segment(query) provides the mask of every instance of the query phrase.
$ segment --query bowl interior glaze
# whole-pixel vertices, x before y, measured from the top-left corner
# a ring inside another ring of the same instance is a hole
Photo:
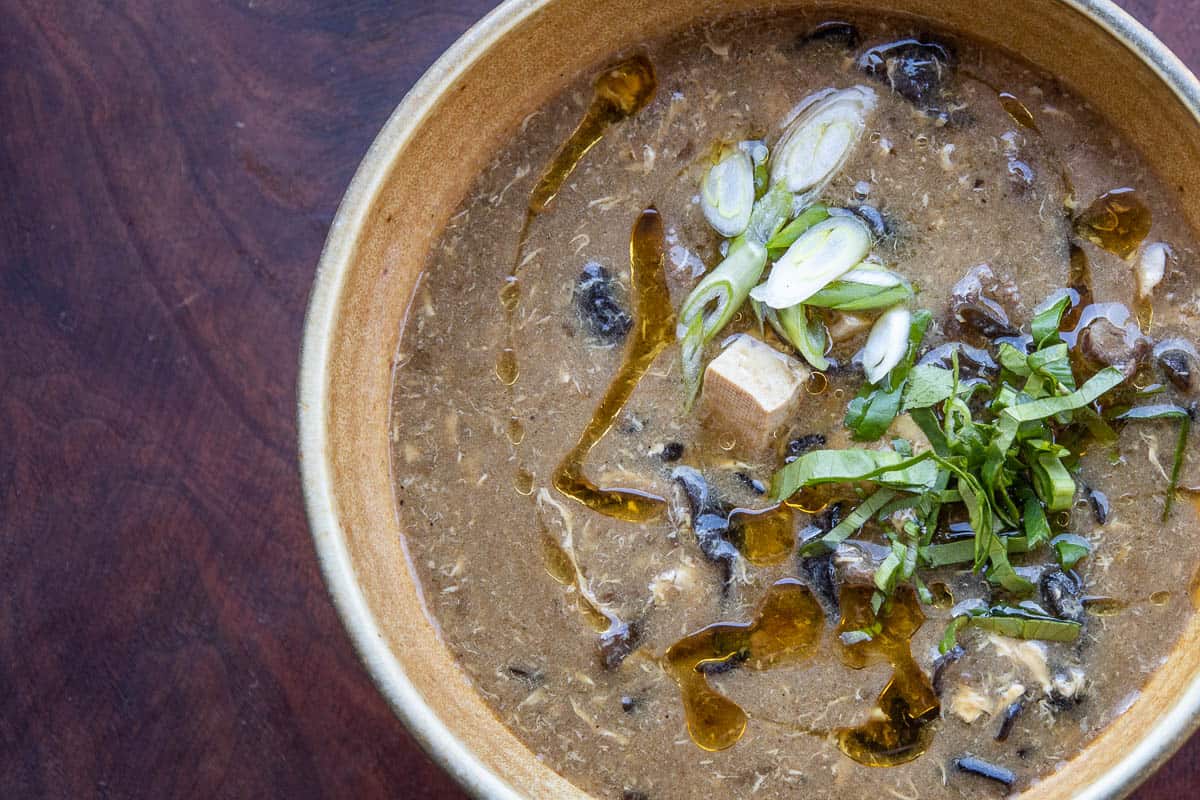
[[[595,68],[624,48],[715,16],[758,8],[871,9],[879,0],[848,0],[832,6],[813,1],[709,0],[511,0],[476,25],[435,64],[401,104],[367,154],[333,222],[312,295],[303,345],[299,411],[302,471],[310,525],[333,598],[368,668],[393,707],[431,754],[472,793],[485,797],[586,798],[584,794],[536,759],[493,715],[444,647],[415,582],[394,505],[387,439],[393,360],[407,307],[427,252],[482,166],[521,120],[573,78]],[[1114,123],[1178,189],[1189,224],[1200,229],[1200,204],[1186,200],[1200,183],[1200,85],[1154,37],[1105,0],[888,0],[888,11],[913,14],[977,39],[997,42],[1061,79]],[[1136,702],[1084,752],[1022,796],[1031,799],[1120,797],[1167,757],[1192,729],[1200,703],[1200,617],[1196,617]]]

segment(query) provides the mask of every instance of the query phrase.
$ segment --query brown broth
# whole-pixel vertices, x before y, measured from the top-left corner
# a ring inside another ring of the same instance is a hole
[[[447,645],[502,721],[546,763],[597,797],[678,800],[698,796],[883,797],[898,786],[926,798],[975,797],[978,781],[942,771],[965,752],[1015,770],[1021,789],[1080,752],[1111,721],[1166,657],[1200,597],[1200,503],[1192,492],[1163,525],[1160,464],[1171,465],[1173,425],[1125,426],[1114,443],[1089,447],[1080,464],[1081,479],[1114,499],[1106,526],[1079,507],[1054,523],[1093,541],[1096,554],[1078,567],[1091,602],[1081,643],[1044,646],[1050,669],[1085,668],[1087,699],[1060,712],[1032,703],[998,742],[996,715],[963,720],[954,694],[966,686],[989,697],[1018,680],[1039,697],[1036,682],[975,631],[961,636],[967,655],[944,671],[942,697],[931,690],[936,647],[956,602],[987,596],[986,582],[954,567],[925,574],[935,601],[926,607],[901,588],[872,640],[848,646],[839,637],[868,623],[872,591],[857,584],[842,586],[836,615],[801,584],[794,537],[840,503],[846,511],[858,504],[860,486],[810,489],[775,508],[751,490],[745,476],[767,484],[791,436],[822,433],[832,448],[852,446],[841,419],[862,380],[852,368],[815,373],[775,455],[747,460],[684,411],[673,316],[703,267],[718,263],[718,242],[693,199],[715,143],[760,138],[774,145],[781,122],[802,98],[827,86],[871,85],[880,95],[867,135],[822,197],[829,205],[871,204],[890,225],[874,253],[919,288],[918,302],[940,317],[927,342],[932,347],[956,335],[944,321],[951,287],[971,265],[988,262],[1008,289],[1001,300],[1014,323],[1027,324],[1034,306],[1060,285],[1075,288],[1089,302],[1119,302],[1137,310],[1130,260],[1143,240],[1169,241],[1181,264],[1196,263],[1196,237],[1181,221],[1174,193],[1081,100],[1008,54],[956,39],[957,61],[972,68],[955,89],[953,112],[938,120],[858,71],[837,39],[806,40],[817,18],[786,16],[737,18],[644,44],[637,55],[580,76],[513,134],[440,235],[402,338],[394,389],[393,462],[398,508],[417,575]],[[726,584],[723,566],[705,561],[694,536],[668,513],[677,463],[699,469],[730,508],[743,564]],[[601,263],[621,286],[634,322],[623,344],[600,346],[576,320],[571,295],[584,263]],[[1153,299],[1155,333],[1196,339],[1200,318],[1192,276],[1176,271]],[[853,19],[867,47],[929,29],[913,20]],[[606,667],[596,656],[597,639],[634,626],[640,634],[634,656]],[[1190,446],[1181,485],[1200,485],[1200,459]],[[863,340],[837,344],[832,355],[844,365]],[[725,333],[757,330],[744,311]],[[679,462],[661,456],[668,442],[684,444]],[[726,672],[696,667],[745,657]]]

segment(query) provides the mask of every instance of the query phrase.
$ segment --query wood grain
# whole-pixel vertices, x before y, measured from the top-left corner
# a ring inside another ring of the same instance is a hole
[[[0,599],[0,797],[350,797],[461,798],[463,794],[416,748],[359,666],[321,582],[304,521],[297,474],[293,404],[302,316],[313,272],[331,217],[358,161],[390,111],[433,59],[493,4],[484,0],[206,1],[0,0],[0,289],[0,571],[7,585]],[[1200,66],[1200,8],[1190,0],[1129,0],[1125,4],[1194,67]],[[1199,774],[1200,739],[1195,739],[1138,793],[1139,800],[1190,796]]]

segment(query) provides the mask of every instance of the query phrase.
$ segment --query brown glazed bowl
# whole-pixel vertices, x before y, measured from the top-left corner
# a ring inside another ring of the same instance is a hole
[[[543,764],[500,723],[460,670],[424,606],[409,563],[390,478],[388,435],[392,365],[409,300],[429,249],[479,170],[522,119],[574,77],[593,69],[619,50],[709,17],[763,6],[819,9],[818,0],[508,0],[464,35],[435,63],[397,108],[363,160],[342,202],[320,261],[306,321],[299,388],[299,422],[303,485],[312,534],[333,599],[366,666],[396,712],[431,755],[472,794],[491,798],[584,798],[588,796]],[[888,9],[926,17],[949,29],[1017,51],[1071,87],[1116,125],[1181,192],[1200,185],[1200,84],[1160,41],[1107,0],[886,0]],[[1174,751],[1196,726],[1200,709],[1200,620],[1197,615],[1137,701],[1086,750],[1023,795],[1028,798],[1110,798],[1125,795]],[[1200,229],[1200,202],[1181,203],[1192,227]],[[839,0],[838,8],[878,8],[882,0]]]

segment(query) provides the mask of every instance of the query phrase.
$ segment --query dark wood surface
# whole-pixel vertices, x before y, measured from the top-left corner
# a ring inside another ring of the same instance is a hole
[[[334,210],[359,159],[395,104],[437,55],[493,4],[487,0],[352,1],[246,0],[0,0],[0,462],[0,797],[461,798],[461,792],[416,748],[361,668],[327,598],[303,517],[297,469],[293,407],[302,315],[317,258]],[[1125,4],[1194,67],[1200,66],[1200,4],[1190,0],[1129,0]],[[1195,796],[1199,737],[1144,786],[1139,800]]]

